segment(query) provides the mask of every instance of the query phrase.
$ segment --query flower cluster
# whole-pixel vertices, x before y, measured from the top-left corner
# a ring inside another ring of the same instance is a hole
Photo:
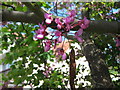
[[[46,29],[46,25],[43,26],[42,24],[39,24],[40,30],[39,28],[36,32],[35,30],[36,35],[34,37],[37,39],[43,39],[45,35],[46,36],[49,34],[45,31]]]
[[[77,24],[74,23],[76,12],[75,10],[71,10],[68,14],[68,16],[64,18],[60,19],[61,18],[57,18],[53,19],[52,16],[52,14],[45,13],[44,18],[45,16],[45,22],[46,25],[45,25],[41,24],[39,24],[40,28],[40,30],[39,28],[36,32],[35,30],[36,33],[35,38],[38,39],[43,39],[46,35],[47,37],[48,33],[46,31],[47,26],[45,26],[48,24],[52,24],[50,23],[55,22],[56,24],[56,28],[57,30],[53,32],[51,32],[55,34],[51,37],[56,37],[56,39],[52,40],[46,40],[45,43],[44,51],[46,52],[49,51],[53,41],[54,43],[54,48],[55,48],[57,43],[61,43],[63,40],[62,41],[62,36],[64,36],[64,33],[67,33],[72,29],[77,26],[81,27],[80,28],[75,34],[75,38],[80,42],[82,43],[83,41],[83,39],[79,36],[82,35],[84,29],[86,29],[89,25],[90,22],[85,16],[83,20],[79,20]],[[65,60],[67,56],[66,55],[66,54],[63,49],[59,49],[61,50],[58,50],[58,55],[61,56],[63,60]]]

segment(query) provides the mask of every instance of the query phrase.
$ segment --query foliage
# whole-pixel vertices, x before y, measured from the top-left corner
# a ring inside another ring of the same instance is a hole
[[[68,75],[68,71],[63,74],[63,72],[59,69],[49,69],[52,68],[49,64],[48,61],[52,62],[56,61],[54,59],[55,57],[52,50],[48,52],[44,52],[44,43],[42,43],[47,37],[37,40],[33,37],[35,34],[34,32],[39,29],[39,25],[29,24],[21,22],[15,23],[17,22],[7,22],[10,24],[2,26],[2,50],[7,50],[10,45],[14,45],[10,47],[10,52],[6,53],[6,57],[1,61],[5,64],[11,64],[11,69],[9,73],[8,72],[7,77],[2,77],[4,81],[10,80],[14,80],[13,84],[17,85],[22,84],[22,86],[28,85],[32,84],[33,87],[40,87],[39,85],[41,84],[41,87],[45,88],[56,88],[60,86],[61,87],[65,88],[67,85],[69,79]],[[81,19],[79,16],[81,13],[81,7],[83,7],[83,5],[86,10],[90,9],[90,17],[89,15],[90,20],[99,20],[103,19],[109,21],[119,21],[119,13],[115,13],[111,10],[116,9],[114,2],[100,2],[84,3],[75,2],[71,3],[58,3],[57,5],[57,9],[53,8],[50,12],[55,15],[62,16],[60,11],[65,10],[70,11],[71,7],[77,10],[78,12],[74,18]],[[115,77],[119,77],[117,76],[120,72],[119,70],[120,68],[120,64],[115,60],[119,59],[119,49],[116,47],[115,42],[116,35],[110,34],[101,34],[91,33],[91,38],[94,42],[97,47],[102,51],[106,64],[108,65],[110,74],[114,76]],[[7,7],[3,5],[3,9],[13,10],[26,12],[30,10],[23,4],[19,2],[4,2],[4,4],[12,6],[13,7]],[[31,3],[34,5],[40,5],[38,6],[47,9],[45,10],[51,9],[52,6],[55,7],[52,3],[40,2]],[[89,75],[84,77],[85,81],[91,81],[91,77]],[[119,79],[117,80],[113,80],[116,86],[120,87]],[[77,68],[77,76],[78,74],[81,66],[80,64]],[[81,87],[83,87],[83,85],[77,85],[77,83],[76,82],[76,86]],[[69,64],[69,60],[67,57],[66,63]],[[38,71],[35,74],[34,71]],[[63,79],[67,79],[64,82]],[[68,15],[64,13],[65,16]],[[84,68],[83,66],[83,70],[84,72]],[[75,57],[78,58],[80,57]],[[39,68],[44,68],[42,69]]]

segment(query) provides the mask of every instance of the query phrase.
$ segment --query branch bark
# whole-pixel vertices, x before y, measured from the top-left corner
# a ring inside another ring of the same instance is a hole
[[[84,33],[83,36],[84,39],[86,39],[82,46],[83,47],[82,49],[87,61],[88,61],[91,72],[91,75],[93,82],[92,81],[93,88],[114,88],[114,84],[113,84],[111,79],[110,76],[107,65],[105,63],[104,59],[103,59],[101,51],[95,46],[94,42],[91,42],[93,41],[89,38],[89,34],[88,33]]]
[[[44,13],[48,13],[43,10],[44,9],[38,8],[40,7],[36,4],[34,7],[30,2],[21,2],[24,4],[33,12],[39,17],[44,18]]]
[[[45,19],[42,15],[41,17],[36,15],[36,14],[32,12],[30,13],[15,11],[2,10],[4,11],[0,12],[0,15],[2,12],[2,21],[9,21],[18,22],[22,22],[29,23],[38,24],[40,22],[41,24],[44,19]],[[85,31],[89,32],[104,33],[120,33],[120,22],[114,21],[111,22],[103,20],[94,20],[96,21],[92,21],[91,20],[90,25]],[[78,27],[76,27],[72,30],[77,31],[79,29],[79,25]],[[57,24],[53,23],[48,26],[52,27],[50,26],[54,26]],[[78,20],[75,20],[76,24]]]

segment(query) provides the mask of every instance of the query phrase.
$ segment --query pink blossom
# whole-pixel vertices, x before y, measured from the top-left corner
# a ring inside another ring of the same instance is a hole
[[[49,40],[48,39],[45,43],[44,51],[46,52],[50,50],[51,41]]]
[[[77,32],[78,35],[82,35],[83,31],[83,29],[79,29]]]
[[[62,41],[62,36],[59,36],[57,40],[57,42],[61,43]]]
[[[65,52],[62,56],[62,59],[65,60],[66,60],[67,56]]]
[[[53,20],[52,16],[51,18],[52,14],[45,13],[44,16],[46,20],[44,21],[48,24],[50,24]]]
[[[116,41],[116,47],[119,47],[120,45],[120,39],[117,38]]]
[[[62,23],[59,18],[56,18],[55,21],[58,25],[57,26],[58,29],[61,29],[62,27]]]
[[[34,37],[37,39],[43,39],[44,37],[45,36],[49,34],[45,31],[46,29],[46,25],[43,25],[39,23],[40,29],[36,30],[35,33],[38,34]]]
[[[55,33],[55,36],[61,36],[62,34],[63,33],[57,30]]]
[[[62,23],[59,18],[56,18],[55,21],[57,24]]]
[[[66,31],[68,31],[72,28],[71,27],[68,23],[66,26]]]
[[[50,24],[52,21],[52,19],[47,19],[44,21],[48,24]]]
[[[47,77],[48,77],[49,73],[48,71],[42,73]]]
[[[85,16],[83,20],[85,21],[84,22],[85,25],[89,25],[90,24],[90,20],[88,20]]]
[[[61,23],[60,25],[59,23],[57,26],[58,29],[61,29],[62,27]]]
[[[43,34],[40,34],[36,35],[36,38],[39,39],[43,39],[44,37],[44,35]]]
[[[62,19],[65,24],[70,24],[68,23],[74,22],[74,17],[72,17],[68,16],[68,17]]]
[[[46,45],[44,48],[45,53],[46,52],[50,50],[50,45]]]
[[[76,37],[78,41],[82,43],[83,41],[84,40],[80,37],[78,36]]]
[[[73,10],[68,13],[72,18],[73,15],[73,18],[76,14],[76,10]]]
[[[79,26],[83,29],[86,29],[88,27],[84,24],[82,24]]]
[[[63,49],[62,48],[58,48],[57,50],[58,52],[58,56],[61,56],[63,60],[66,60],[67,56]]]
[[[85,16],[83,20],[79,20],[78,23],[82,29],[86,29],[89,25],[90,24],[90,20],[88,20]]]
[[[41,25],[44,23],[40,24],[39,22],[39,27],[42,29],[46,29],[46,25]]]
[[[65,24],[69,24],[71,21],[71,17],[67,17],[62,19]]]
[[[82,35],[83,31],[83,29],[79,29],[75,34],[75,38],[80,42],[82,43],[83,41],[84,40],[80,37],[78,36]]]

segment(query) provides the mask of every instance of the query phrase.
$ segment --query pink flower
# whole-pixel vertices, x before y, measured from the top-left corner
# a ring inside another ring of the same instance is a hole
[[[46,26],[39,23],[40,29],[36,30],[35,33],[38,34],[34,37],[37,39],[43,39],[44,37],[45,36],[49,34],[44,30],[46,30]]]
[[[68,23],[66,26],[66,31],[68,31],[72,28],[71,27]]]
[[[52,14],[45,13],[44,16],[46,18],[51,18]]]
[[[81,37],[77,36],[76,39],[80,42],[81,42],[82,44],[83,40]]]
[[[55,21],[57,24],[62,23],[59,18],[56,18]]]
[[[52,21],[52,19],[47,19],[44,21],[48,24],[50,24]]]
[[[61,43],[62,41],[62,36],[59,36],[57,40],[58,43]]]
[[[43,34],[40,34],[36,35],[36,38],[39,39],[43,39],[44,37],[44,35]]]
[[[40,24],[39,22],[39,27],[42,29],[46,29],[46,25],[41,25],[44,23]]]
[[[67,17],[62,19],[65,24],[67,24],[71,23],[74,19],[73,17],[68,17],[70,16]]]
[[[65,52],[62,56],[62,59],[65,60],[66,60],[67,56]]]
[[[58,48],[57,50],[58,52],[58,56],[61,56],[63,60],[66,60],[67,56],[63,49],[62,48]]]
[[[57,26],[58,29],[61,29],[62,27],[62,23],[59,18],[56,18],[55,21],[58,25]]]
[[[86,29],[89,25],[90,24],[90,20],[88,20],[85,16],[83,20],[79,20],[78,22],[79,24],[82,29]]]
[[[51,18],[52,14],[45,13],[44,16],[46,20],[44,21],[48,24],[50,24],[53,20],[52,16]]]
[[[77,33],[78,35],[82,35],[83,31],[83,29],[79,29]]]
[[[44,51],[46,52],[50,50],[51,41],[49,40],[48,39],[45,43]]]
[[[90,24],[90,20],[88,20],[85,16],[83,20],[85,21],[84,22],[85,25],[89,25]]]
[[[57,30],[55,33],[55,36],[61,36],[62,34],[63,33]]]
[[[76,14],[76,10],[73,10],[68,13],[70,16],[70,17],[74,17]]]
[[[119,47],[120,45],[120,39],[118,37],[116,40],[116,47]]]
[[[83,41],[84,40],[80,37],[78,36],[82,35],[83,31],[83,29],[79,29],[75,34],[75,38],[80,42],[82,43]]]
[[[61,32],[57,30],[55,33],[55,36],[58,36],[57,41],[59,43],[63,42],[62,41],[62,32]]]

